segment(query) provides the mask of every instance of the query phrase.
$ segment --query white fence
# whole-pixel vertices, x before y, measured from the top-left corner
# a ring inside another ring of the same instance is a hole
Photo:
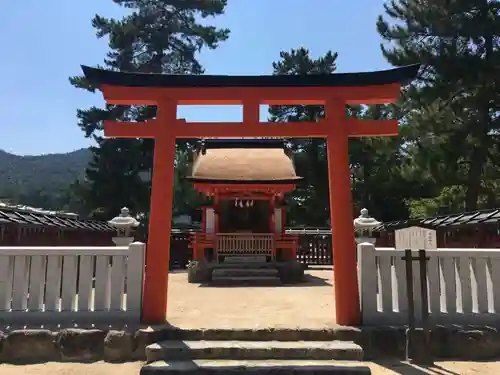
[[[0,321],[4,324],[22,323],[37,324],[54,324],[66,321],[79,322],[139,322],[141,306],[145,249],[145,244],[137,242],[128,246],[102,247],[0,247]]]
[[[427,270],[428,308],[431,324],[490,324],[500,322],[500,249],[450,249],[443,248],[435,250],[427,250]],[[372,244],[365,243],[358,246],[359,274],[362,316],[364,325],[405,325],[408,321],[408,308],[405,261],[403,259],[405,251],[391,248],[375,248]],[[413,287],[416,321],[421,322],[422,300],[421,295],[419,261],[412,261]],[[418,255],[416,251],[411,254],[415,257]]]

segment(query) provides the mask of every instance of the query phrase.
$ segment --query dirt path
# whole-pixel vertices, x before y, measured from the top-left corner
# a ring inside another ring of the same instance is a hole
[[[142,364],[137,362],[122,364],[113,364],[101,362],[89,364],[61,363],[54,363],[50,363],[31,365],[0,365],[0,374],[5,375],[138,375]],[[437,362],[435,366],[428,370],[403,363],[392,362],[383,364],[363,363],[371,368],[373,375],[394,375],[398,374],[409,375],[421,375],[425,374],[438,375],[496,375],[500,374],[500,362],[485,363],[471,362]]]
[[[169,278],[169,290],[167,316],[169,323],[182,328],[269,328],[316,328],[335,327],[335,310],[334,295],[332,283],[333,272],[325,270],[308,270],[307,274],[308,282],[291,286],[269,286],[251,287],[245,286],[219,287],[201,286],[187,283],[187,273],[170,273]]]

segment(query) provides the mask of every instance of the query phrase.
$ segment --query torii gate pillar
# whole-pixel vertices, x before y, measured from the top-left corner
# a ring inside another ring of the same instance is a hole
[[[157,129],[155,136],[152,183],[151,191],[148,236],[148,241],[146,251],[146,262],[145,279],[143,291],[142,320],[149,323],[161,323],[165,321],[168,296],[168,277],[170,261],[170,249],[172,216],[174,173],[175,145],[176,141],[175,135],[170,130],[176,121],[177,105],[175,101],[165,101],[160,104],[157,116],[158,122],[166,124],[161,129]]]
[[[331,130],[327,137],[327,154],[330,207],[330,220],[331,224],[334,277],[334,286],[336,306],[336,321],[349,323],[348,325],[360,324],[360,302],[357,273],[357,261],[355,239],[353,223],[353,212],[349,163],[348,142],[349,135],[345,118],[345,104],[340,101],[327,101],[325,105],[326,119]]]

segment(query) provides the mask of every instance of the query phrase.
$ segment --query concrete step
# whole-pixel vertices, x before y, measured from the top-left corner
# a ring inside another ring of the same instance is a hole
[[[287,359],[306,360],[363,360],[363,349],[358,345],[352,342],[342,341],[180,341],[168,340],[146,346],[146,361],[151,362],[161,360],[223,359],[242,360],[282,360]]]
[[[186,375],[240,375],[244,373],[249,373],[263,375],[292,375],[296,374],[307,375],[315,375],[319,374],[328,375],[350,375],[357,374],[370,375],[371,371],[368,367],[353,363],[348,363],[336,361],[286,360],[273,361],[267,360],[196,360],[194,361],[171,361],[167,362],[161,361],[154,362],[143,366],[140,372],[141,375],[181,374]]]
[[[232,268],[214,269],[212,275],[214,277],[230,277],[253,276],[268,276],[275,277],[278,275],[278,271],[276,269],[268,268],[261,268],[263,269],[255,268],[237,268],[236,267]]]

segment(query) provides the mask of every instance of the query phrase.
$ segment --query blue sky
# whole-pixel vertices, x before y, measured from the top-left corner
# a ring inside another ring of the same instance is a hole
[[[3,57],[0,61],[0,104],[2,111],[0,149],[21,155],[65,152],[88,146],[90,142],[77,125],[76,110],[93,105],[103,105],[102,96],[73,88],[68,81],[68,76],[80,74],[80,64],[91,65],[101,63],[107,50],[107,40],[97,40],[90,22],[95,13],[109,17],[119,17],[124,11],[110,0],[52,0],[48,1],[24,0],[21,7],[15,0],[2,3],[2,19],[0,33],[3,37]],[[208,74],[267,74],[271,72],[273,61],[278,60],[280,51],[301,47],[309,48],[312,56],[317,57],[330,50],[338,52],[338,72],[349,72],[385,69],[390,67],[381,54],[379,47],[381,40],[375,29],[376,18],[383,10],[383,0],[230,0],[225,16],[214,19],[213,24],[231,29],[231,37],[216,50],[202,52],[200,58]],[[178,115],[192,121],[241,121],[241,108],[182,107]]]

